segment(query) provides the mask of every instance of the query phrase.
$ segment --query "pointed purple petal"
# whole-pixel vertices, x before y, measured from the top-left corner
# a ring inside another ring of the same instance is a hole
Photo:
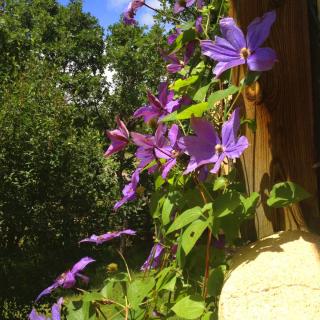
[[[210,40],[202,40],[200,43],[202,54],[216,61],[223,62],[227,62],[237,60],[240,58],[240,52],[230,45],[231,44],[224,39],[219,37],[216,37],[214,42]]]
[[[236,50],[240,51],[241,49],[246,47],[246,41],[244,35],[242,31],[236,24],[233,18],[224,18],[220,20],[220,29],[223,36]]]
[[[53,305],[51,310],[52,316],[52,320],[61,320],[61,308],[64,301],[63,298],[59,298],[59,300]]]
[[[222,153],[217,160],[214,167],[210,172],[214,174],[216,174],[219,170],[223,161],[226,156],[226,154],[224,153]]]
[[[91,263],[95,262],[95,260],[89,257],[84,257],[79,261],[72,267],[71,272],[75,274],[81,271],[86,268],[87,265]]]
[[[172,147],[174,147],[176,145],[177,141],[180,137],[181,135],[180,130],[178,125],[174,124],[175,125],[172,125],[168,133],[169,140]]]
[[[162,174],[162,178],[165,179],[166,179],[167,176],[170,171],[176,164],[176,159],[170,159],[172,160],[168,160],[165,164],[163,168]]]
[[[30,320],[50,320],[50,319],[43,315],[38,314],[34,308],[33,308],[31,312],[28,317],[29,319]]]
[[[236,143],[228,147],[225,152],[228,157],[229,158],[233,159],[238,158],[241,156],[245,149],[247,149],[249,145],[248,139],[244,136],[241,136],[237,141]]]
[[[269,35],[270,33],[271,28],[274,23],[276,19],[276,13],[275,11],[271,11],[266,13],[263,17],[259,17],[253,20],[248,27],[247,40],[247,47],[252,51],[254,51],[263,44]]]
[[[250,55],[247,62],[248,66],[251,71],[267,71],[272,69],[274,64],[277,60],[277,56],[274,50],[270,48],[259,48],[253,53],[255,54]]]
[[[216,131],[211,123],[204,119],[200,118],[193,117],[191,120],[191,126],[194,131],[198,137],[206,141],[211,145],[216,145],[219,139]]]
[[[161,82],[158,89],[159,95],[159,100],[162,108],[166,105],[168,98],[168,93],[169,95],[168,88],[168,83],[166,82]]]
[[[168,70],[166,71],[173,74],[179,72],[183,69],[184,66],[179,63],[177,64],[171,64],[167,65],[166,69]]]
[[[231,61],[229,62],[219,62],[215,67],[213,71],[213,72],[216,76],[217,79],[224,71],[225,71],[232,68],[240,65],[245,64],[245,59],[241,58],[240,59]]]
[[[59,286],[57,282],[54,283],[50,286],[42,291],[38,296],[35,301],[37,302],[41,297],[49,294]]]
[[[191,41],[191,43],[190,41],[186,47],[186,51],[184,57],[184,63],[187,64],[188,64],[191,58],[195,51],[196,46],[196,42],[195,41]]]
[[[236,108],[232,114],[229,120],[224,123],[222,129],[222,146],[227,147],[236,143],[237,139],[237,134],[240,127],[240,108]]]
[[[80,278],[83,282],[84,284],[88,285],[88,284],[90,280],[90,278],[86,276],[81,274],[82,273],[77,273],[76,276]]]

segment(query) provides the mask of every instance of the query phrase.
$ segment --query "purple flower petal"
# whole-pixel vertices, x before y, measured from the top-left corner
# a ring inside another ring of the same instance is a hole
[[[37,302],[40,298],[44,296],[49,294],[59,286],[57,283],[53,283],[52,285],[42,291],[37,297],[35,301]]]
[[[130,183],[125,186],[122,192],[123,194],[123,198],[115,204],[114,209],[116,210],[118,209],[127,202],[134,200],[135,200],[136,196],[136,191],[140,178],[140,176],[141,168],[137,168],[132,175]]]
[[[52,307],[51,311],[52,315],[52,320],[61,320],[61,309],[62,305],[64,302],[64,301],[62,297],[58,299],[57,303],[55,303]]]
[[[70,271],[69,271],[59,277],[58,280],[59,286],[63,287],[64,289],[68,289],[74,287],[76,283],[76,273],[74,273]]]
[[[276,13],[275,11],[271,11],[266,13],[263,17],[258,17],[252,21],[248,27],[247,40],[247,47],[253,52],[265,42],[270,33],[271,28],[274,23],[276,19]]]
[[[271,70],[274,64],[277,60],[277,56],[275,51],[273,49],[269,48],[259,48],[255,50],[254,54],[250,55],[247,62],[248,66],[251,71],[266,71]]]
[[[172,73],[173,74],[179,72],[183,69],[184,66],[179,63],[180,64],[171,64],[167,65],[167,67],[166,68],[168,73]]]
[[[226,152],[225,152],[228,157],[232,159],[239,158],[244,151],[248,148],[249,144],[248,140],[245,136],[241,136],[235,144],[227,148]]]
[[[176,158],[174,158],[169,160],[164,164],[162,174],[162,178],[165,179],[166,179],[166,178],[171,169],[175,166],[177,161]]]
[[[108,157],[113,154],[122,150],[126,147],[129,141],[129,132],[125,125],[120,119],[121,118],[117,117],[116,120],[118,127],[119,128],[111,131],[106,131],[107,135],[111,141],[111,144],[107,150],[104,155]]]
[[[155,269],[159,267],[161,262],[162,256],[164,252],[164,247],[162,244],[158,243],[157,242],[152,248],[149,256],[141,268],[142,271],[146,271],[151,269]]]
[[[242,31],[236,24],[233,18],[224,18],[220,20],[220,29],[223,36],[238,52],[243,48],[246,48],[246,40]]]
[[[75,274],[81,271],[86,268],[87,265],[91,263],[95,262],[95,260],[89,257],[84,257],[72,267],[71,272]]]
[[[225,159],[226,155],[227,154],[224,153],[220,154],[215,164],[213,169],[210,172],[214,174],[216,174],[219,170],[224,159]]]
[[[219,62],[215,67],[213,71],[213,72],[216,76],[216,78],[217,78],[225,71],[233,67],[239,66],[240,65],[245,64],[245,59],[241,58],[239,59],[228,62]]]
[[[214,42],[210,40],[201,40],[200,45],[202,50],[202,54],[214,60],[222,62],[230,62],[236,60],[240,58],[240,53],[233,47],[225,39],[218,37],[216,37]],[[243,61],[245,61],[244,58]]]
[[[88,285],[90,278],[80,273],[77,273],[77,277],[79,277],[85,285]]]
[[[222,143],[226,148],[230,145],[235,144],[237,140],[237,134],[240,127],[240,108],[236,108],[232,114],[229,120],[224,123],[222,129]]]
[[[202,22],[203,18],[204,17],[201,16],[197,17],[195,24],[195,28],[198,33],[202,33],[203,31]]]
[[[49,320],[51,319],[46,317],[46,316],[38,314],[34,308],[33,308],[30,314],[29,315],[29,320]]]
[[[211,123],[206,120],[201,118],[197,118],[193,117],[191,120],[191,126],[194,131],[198,137],[205,140],[210,142],[211,145],[215,145],[219,139],[217,133]]]
[[[93,235],[78,242],[81,243],[88,242],[95,243],[98,245],[111,240],[115,238],[117,238],[123,235],[123,234],[130,235],[135,235],[136,233],[136,232],[130,229],[128,229],[126,230],[114,232],[109,232],[105,234],[99,236]]]

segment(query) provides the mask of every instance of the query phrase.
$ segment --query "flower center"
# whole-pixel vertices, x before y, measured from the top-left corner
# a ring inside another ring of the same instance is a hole
[[[224,148],[221,144],[217,144],[215,147],[215,151],[220,154],[223,152],[224,152]]]
[[[172,149],[171,154],[175,159],[179,154],[179,152],[175,150],[173,150]]]
[[[186,0],[179,0],[179,3],[178,1],[179,5],[184,6],[186,5]]]
[[[251,55],[251,51],[247,48],[242,48],[240,52],[240,56],[245,59],[246,59]]]

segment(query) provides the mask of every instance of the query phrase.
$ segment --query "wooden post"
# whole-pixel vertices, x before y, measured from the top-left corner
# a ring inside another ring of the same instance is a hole
[[[257,129],[254,134],[250,129],[246,129],[246,134],[250,142],[250,146],[243,156],[242,163],[246,184],[249,191],[259,191],[263,194],[267,194],[275,183],[282,181],[290,180],[299,184],[314,195],[313,199],[285,209],[278,210],[270,209],[265,204],[258,207],[256,216],[255,227],[258,239],[280,230],[309,229],[320,231],[320,223],[318,207],[316,171],[313,167],[316,162],[314,143],[314,115],[312,95],[312,85],[310,59],[309,27],[308,22],[307,1],[279,0],[232,0],[231,13],[244,30],[253,19],[272,9],[277,9],[277,19],[266,45],[275,49],[278,55],[278,62],[272,71],[264,73],[257,83],[246,89],[243,100],[245,118],[256,120]],[[243,76],[243,68],[239,68],[234,77],[234,81],[238,82]]]

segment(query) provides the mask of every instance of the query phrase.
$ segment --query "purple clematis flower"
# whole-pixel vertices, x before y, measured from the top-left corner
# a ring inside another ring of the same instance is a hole
[[[202,9],[202,8],[204,4],[204,0],[176,0],[174,7],[174,12],[175,14],[179,13],[183,11],[188,7],[190,7],[196,3],[198,9]]]
[[[165,247],[163,245],[159,243],[156,243],[152,248],[149,256],[142,266],[141,269],[143,271],[147,271],[149,270],[158,268],[160,266]]]
[[[243,152],[248,146],[248,139],[244,136],[238,138],[237,133],[240,127],[240,110],[238,107],[232,114],[229,120],[223,124],[222,131],[222,143],[217,133],[211,123],[201,118],[193,118],[191,121],[191,125],[196,135],[197,136],[190,136],[181,138],[186,150],[186,153],[190,155],[190,161],[187,168],[184,173],[185,175],[206,164],[215,163],[214,168],[209,172],[213,173],[217,173],[220,168],[221,164],[226,157],[232,159],[239,158]]]
[[[116,121],[118,125],[118,129],[117,129],[110,131],[105,132],[111,141],[111,144],[107,150],[104,155],[107,157],[122,150],[126,147],[129,142],[129,132],[124,123],[117,116]]]
[[[61,320],[61,308],[64,301],[63,302],[63,298],[59,298],[56,304],[53,305],[51,311],[52,316],[51,318],[47,318],[46,316],[38,314],[36,310],[35,311],[34,307],[29,315],[29,320]]]
[[[217,36],[214,42],[210,40],[203,40],[200,42],[203,54],[218,62],[213,72],[218,77],[226,70],[239,65],[247,64],[250,71],[266,71],[272,69],[273,66],[277,59],[277,55],[273,49],[266,47],[261,49],[260,47],[265,41],[269,35],[270,30],[276,19],[276,11],[269,11],[261,18],[255,18],[248,27],[248,32],[246,38],[241,30],[236,24],[233,18],[225,18],[220,20],[220,27],[223,38]]]
[[[109,232],[105,234],[99,236],[93,235],[91,237],[83,239],[78,243],[89,242],[99,245],[103,243],[119,237],[125,234],[126,235],[135,235],[136,233],[137,232],[130,229],[125,229],[127,230],[113,232]]]
[[[147,166],[153,161],[158,159],[156,151],[161,149],[169,143],[164,135],[166,133],[167,129],[164,124],[160,123],[156,131],[155,136],[148,135],[144,135],[139,133],[134,132],[131,134],[133,141],[138,147],[137,151],[135,155],[140,160],[139,167],[141,169]],[[148,173],[153,173],[159,167],[157,162],[155,165],[148,169]]]
[[[89,257],[84,257],[72,267],[72,269],[65,272],[58,277],[53,284],[41,292],[36,299],[37,302],[42,296],[50,294],[51,292],[59,287],[61,287],[67,289],[73,287],[76,283],[76,277],[78,277],[82,279],[85,283],[88,283],[89,279],[89,278],[85,276],[80,273],[87,265],[93,262],[95,262],[95,260]]]
[[[139,168],[135,170],[131,178],[131,179],[130,183],[125,186],[122,192],[123,196],[123,198],[116,203],[114,207],[115,210],[117,210],[126,203],[130,201],[132,201],[136,199],[136,192],[137,188],[140,178],[139,173],[140,175],[141,169],[142,168]]]
[[[169,45],[172,45],[174,42],[182,32],[182,29],[180,28],[176,28],[175,32],[169,35],[167,41]]]
[[[160,119],[176,110],[180,108],[180,107],[184,102],[182,99],[174,100],[174,91],[168,89],[168,82],[162,82],[159,87],[159,96],[155,97],[149,90],[148,93],[148,100],[151,105],[141,107],[134,113],[134,117],[143,117],[144,121],[148,122],[156,118]]]
[[[163,167],[162,175],[163,179],[167,179],[166,178],[171,169],[176,165],[178,156],[183,153],[184,149],[183,148],[179,143],[181,137],[181,133],[178,125],[174,124],[170,129],[168,133],[170,144],[165,146],[162,148],[158,149],[155,151],[158,158],[166,159],[167,160]]]
[[[184,60],[182,61],[179,60],[176,54],[172,54],[165,56],[164,57],[165,60],[171,62],[167,67],[167,71],[170,73],[176,73],[181,71],[189,62],[195,50],[195,46],[196,42],[192,41],[187,44],[186,49],[184,56]]]
[[[123,15],[123,20],[124,24],[131,25],[135,25],[136,23],[135,17],[137,9],[141,7],[145,4],[145,0],[132,0],[129,4]]]
[[[218,137],[218,143],[215,147],[217,158],[214,168],[209,172],[213,173],[217,173],[220,168],[221,164],[225,158],[234,159],[239,158],[244,151],[249,145],[248,140],[244,135],[238,138],[237,134],[240,128],[240,109],[236,108],[232,114],[229,120],[223,124],[222,129],[222,143]]]

